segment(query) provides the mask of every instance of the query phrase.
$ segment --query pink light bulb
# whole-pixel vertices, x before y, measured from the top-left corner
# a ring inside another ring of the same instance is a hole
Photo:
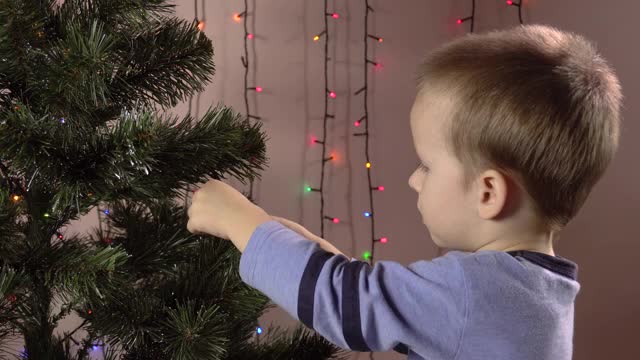
[[[360,122],[359,121],[355,121],[354,124],[357,128],[358,127],[360,126]]]
[[[338,224],[340,220],[337,218],[333,218],[333,222],[337,224],[337,222]]]
[[[457,22],[458,24],[462,24],[462,19],[458,19]]]
[[[378,189],[380,191],[384,191],[384,186],[379,186]]]
[[[329,94],[331,98],[336,98],[336,93],[332,91],[333,92],[329,92],[331,93]]]
[[[384,237],[380,239],[381,243],[387,243],[388,239],[385,237]]]
[[[335,13],[333,13],[332,16],[333,18],[338,19],[339,18],[339,14]]]
[[[251,33],[247,35],[248,39],[253,39],[254,37],[255,36]]]
[[[258,92],[262,92],[263,89],[260,87],[256,87],[256,91]]]

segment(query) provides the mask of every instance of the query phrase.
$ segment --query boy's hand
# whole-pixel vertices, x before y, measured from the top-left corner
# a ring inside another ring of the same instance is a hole
[[[230,239],[239,250],[243,252],[255,228],[264,222],[272,220],[270,216],[262,209],[250,201],[241,193],[228,184],[218,180],[210,180],[194,193],[191,205],[188,210],[189,221],[186,228],[193,233],[205,233],[225,239]]]

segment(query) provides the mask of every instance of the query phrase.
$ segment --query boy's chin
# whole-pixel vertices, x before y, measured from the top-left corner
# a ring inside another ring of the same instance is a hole
[[[456,245],[448,243],[436,237],[431,236],[431,238],[433,242],[438,248],[442,249],[443,254],[447,252],[447,251],[454,250],[456,249]]]
[[[433,243],[437,246],[441,248],[445,248],[446,247],[446,243],[443,242],[438,238],[434,236],[430,233],[430,237],[431,237]]]

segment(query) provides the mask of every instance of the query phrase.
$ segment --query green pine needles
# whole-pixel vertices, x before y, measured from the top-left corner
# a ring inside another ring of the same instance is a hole
[[[0,0],[0,359],[90,359],[95,347],[105,350],[105,359],[324,359],[342,355],[338,348],[300,327],[291,333],[269,328],[256,340],[257,320],[270,305],[267,297],[242,282],[238,272],[240,254],[228,241],[188,233],[186,210],[177,199],[184,198],[190,184],[230,175],[244,183],[258,177],[266,164],[265,137],[261,127],[223,105],[211,106],[201,118],[168,116],[164,112],[204,89],[215,73],[212,42],[191,22],[172,17],[173,5],[161,0]],[[68,233],[65,228],[91,210],[102,208],[109,231],[99,228],[87,233]],[[59,322],[70,316],[80,319],[72,330],[58,331]]]

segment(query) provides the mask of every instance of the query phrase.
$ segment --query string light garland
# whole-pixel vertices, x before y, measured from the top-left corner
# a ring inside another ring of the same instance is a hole
[[[327,125],[328,119],[333,119],[336,117],[328,112],[329,98],[336,99],[338,95],[328,87],[328,63],[329,59],[328,55],[330,38],[328,30],[329,22],[329,18],[338,19],[341,17],[336,13],[330,13],[328,10],[328,1],[324,0],[324,27],[323,31],[314,36],[313,41],[318,42],[323,36],[325,41],[324,46],[324,85],[325,89],[324,100],[324,109],[323,124],[322,141],[312,136],[312,144],[320,144],[322,147],[322,162],[320,184],[319,188],[314,188],[310,186],[305,186],[305,192],[316,192],[320,193],[321,208],[320,209],[321,237],[324,237],[325,221],[329,220],[336,224],[340,222],[340,218],[326,215],[324,209],[325,198],[324,195],[324,175],[327,162],[337,159],[334,153],[327,157],[327,146],[326,142],[327,132]]]
[[[473,33],[474,31],[475,14],[476,2],[477,1],[473,0],[471,1],[472,5],[472,9],[471,16],[470,16],[463,18],[458,19],[456,23],[461,24],[467,21],[470,21],[471,23],[470,28],[470,32]]]
[[[370,136],[369,125],[371,122],[368,106],[369,87],[368,83],[369,65],[373,65],[376,68],[381,68],[381,64],[369,58],[369,42],[372,39],[379,43],[383,43],[383,38],[369,33],[369,14],[375,12],[373,8],[369,5],[369,0],[364,0],[365,10],[364,16],[363,61],[363,68],[364,72],[363,77],[364,86],[356,91],[353,95],[363,94],[363,114],[358,120],[354,122],[354,126],[359,128],[364,121],[364,131],[359,133],[354,133],[353,136],[358,137],[364,137],[365,141],[365,153],[368,185],[367,187],[369,195],[369,210],[363,213],[364,217],[369,219],[370,223],[370,234],[371,238],[370,245],[370,250],[363,253],[362,258],[367,261],[371,266],[374,262],[375,248],[377,243],[385,244],[389,241],[387,237],[377,238],[375,226],[374,193],[376,191],[383,192],[385,189],[383,185],[373,186],[371,172],[372,164],[369,150],[370,146]],[[373,360],[373,352],[369,352],[369,358]]]
[[[523,7],[522,0],[518,2],[513,1],[511,0],[507,0],[506,3],[510,6],[514,6],[518,8],[518,12],[519,22],[521,24],[523,24],[522,15],[522,9]]]
[[[460,24],[467,21],[471,22],[470,28],[470,32],[473,33],[474,31],[475,11],[476,5],[476,1],[472,0],[471,3],[472,8],[472,12],[471,16],[466,17],[457,19],[457,23]],[[518,7],[518,13],[519,23],[523,25],[522,14],[523,5],[522,0],[519,1],[506,0],[506,4],[510,6]]]
[[[242,12],[234,15],[233,18],[236,22],[243,22],[244,32],[243,38],[244,46],[244,53],[241,57],[241,62],[245,70],[244,73],[244,96],[246,117],[249,119],[261,120],[261,117],[254,114],[250,111],[249,100],[249,92],[254,91],[257,93],[261,93],[264,89],[259,86],[249,86],[249,67],[250,63],[249,58],[248,40],[252,40],[255,38],[254,33],[249,32],[248,27],[248,21],[249,9],[248,0],[244,0],[244,8]],[[254,183],[254,179],[250,178],[250,186],[248,198],[253,202]],[[255,21],[255,8],[252,14]],[[254,50],[254,57],[255,55],[255,48]]]
[[[201,0],[202,13],[202,17],[199,16],[198,0],[194,0],[194,8],[195,20],[197,23],[197,27],[201,32],[204,31],[206,24],[206,13],[205,4],[206,4],[205,0]],[[200,102],[201,96],[201,92],[196,93],[196,109],[195,107],[196,114],[196,118],[199,117]],[[190,96],[189,103],[189,114],[191,114],[192,106],[193,96]]]
[[[365,252],[362,256],[364,260],[368,260],[371,265],[374,262],[375,246],[378,243],[386,244],[389,240],[385,237],[377,238],[375,226],[374,193],[384,191],[384,186],[374,186],[372,182],[371,170],[372,166],[371,162],[371,158],[369,150],[370,146],[370,130],[369,132],[370,116],[368,106],[369,87],[368,82],[369,64],[377,68],[382,67],[379,63],[370,59],[368,54],[369,52],[369,42],[372,39],[379,43],[383,43],[383,38],[369,33],[369,14],[375,12],[373,8],[369,5],[369,0],[364,0],[365,9],[364,20],[364,54],[363,52],[364,85],[353,94],[357,95],[363,93],[363,110],[364,114],[354,123],[354,127],[360,127],[364,121],[364,131],[352,135],[356,137],[363,137],[365,140],[365,154],[366,160],[365,167],[367,170],[369,201],[369,211],[365,211],[363,214],[365,218],[369,219],[371,239],[370,246],[370,250]]]
[[[261,93],[264,89],[259,86],[249,86],[249,65],[250,65],[248,44],[249,40],[253,40],[255,38],[254,33],[249,32],[248,25],[249,7],[248,0],[244,0],[244,8],[242,12],[233,15],[233,20],[239,23],[242,22],[244,30],[243,40],[244,48],[244,53],[241,57],[241,62],[244,68],[244,90],[245,112],[247,118],[256,120],[257,121],[261,120],[261,117],[254,114],[250,111],[249,100],[249,92],[254,91],[257,93]],[[253,202],[254,180],[252,177],[250,180],[248,199]],[[263,330],[259,325],[256,329],[256,341],[259,345],[260,339]],[[253,16],[254,21],[255,19],[255,8],[251,13]],[[255,55],[255,48],[254,50],[254,57]]]

